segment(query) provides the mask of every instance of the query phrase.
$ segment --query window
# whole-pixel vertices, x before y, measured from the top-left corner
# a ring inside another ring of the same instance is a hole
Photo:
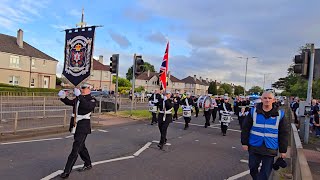
[[[9,84],[14,85],[19,85],[19,81],[20,77],[18,76],[10,76],[9,79]]]
[[[43,66],[47,65],[46,64],[46,60],[43,61]]]
[[[10,56],[10,67],[17,68],[21,67],[20,66],[20,57],[18,56]]]
[[[146,84],[148,84],[148,81],[145,81]]]
[[[34,68],[35,68],[35,59],[32,59],[31,62],[31,67]]]
[[[92,77],[94,77],[93,71],[90,75]]]
[[[30,83],[30,87],[34,87],[35,81],[35,80],[36,79],[32,78]]]
[[[108,78],[108,72],[105,72],[105,77]]]

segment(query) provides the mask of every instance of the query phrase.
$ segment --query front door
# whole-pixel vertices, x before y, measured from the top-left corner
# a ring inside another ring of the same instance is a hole
[[[43,88],[49,88],[49,79],[51,78],[47,77],[44,77],[43,82]]]

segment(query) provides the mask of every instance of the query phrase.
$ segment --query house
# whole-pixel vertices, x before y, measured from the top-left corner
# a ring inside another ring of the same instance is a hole
[[[185,90],[184,91],[185,87],[185,83],[181,80],[172,75],[171,74],[170,70],[168,73],[168,90],[172,91],[173,94],[174,92],[179,91],[181,93],[183,93]]]
[[[112,83],[112,75],[110,71],[110,66],[108,65],[104,65],[103,61],[103,57],[104,56],[100,55],[98,60],[94,59],[93,60],[93,65],[92,70],[90,76],[87,80],[86,82],[92,85],[94,89],[109,90],[115,90],[115,84]]]
[[[195,74],[194,77],[189,76],[181,80],[185,83],[185,91],[189,92],[194,95],[200,95],[207,94],[208,88],[206,88],[206,86],[202,83],[202,79],[201,81],[195,77],[197,76]]]
[[[4,83],[13,85],[17,85],[25,87],[38,88],[56,88],[56,70],[58,61],[27,43],[23,41],[23,32],[20,28],[17,32],[17,37],[15,37],[3,34],[0,34],[0,70],[0,83]]]
[[[137,88],[141,86],[145,88],[145,91],[150,92],[154,92],[155,89],[159,89],[160,88],[159,81],[159,77],[158,79],[159,73],[154,72],[150,72],[150,70],[146,71],[148,72],[144,72],[139,75],[135,78],[135,88]]]

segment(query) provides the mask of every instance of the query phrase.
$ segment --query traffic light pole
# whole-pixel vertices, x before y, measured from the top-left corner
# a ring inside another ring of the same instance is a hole
[[[132,116],[133,107],[133,103],[135,99],[134,91],[135,83],[135,64],[136,54],[134,54],[133,61],[132,76],[132,91],[131,89],[132,96],[131,105],[130,116]]]
[[[313,75],[314,67],[314,63],[315,53],[314,44],[310,44],[310,50],[311,56],[309,66],[309,74],[308,85],[307,96],[306,105],[310,107],[311,105],[312,91]],[[309,133],[310,129],[309,128],[310,116],[305,116],[304,127],[305,128],[304,143],[308,144],[309,137]]]
[[[115,114],[117,114],[118,102],[118,79],[119,65],[119,54],[117,54],[118,58],[117,57],[118,60],[116,70],[116,81],[115,96]]]

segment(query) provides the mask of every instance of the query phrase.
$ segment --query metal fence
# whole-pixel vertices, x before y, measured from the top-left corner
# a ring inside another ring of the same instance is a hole
[[[0,91],[0,96],[6,96],[4,97],[13,96],[56,96],[57,94],[57,92],[22,92],[6,91]]]
[[[22,131],[26,131],[36,129],[58,127],[65,127],[69,121],[70,116],[72,107],[64,105],[58,97],[54,96],[0,96],[0,133],[14,133]],[[108,98],[99,97],[95,99],[98,101],[93,115],[97,115],[104,112],[109,112],[115,110],[114,99]],[[124,98],[120,97],[118,103],[119,101],[119,110],[131,110],[131,100],[128,98]],[[133,104],[133,109],[147,109],[147,103],[136,100]]]
[[[291,127],[291,160],[293,177],[294,180],[302,180],[300,179],[307,180],[311,180],[313,179],[312,176],[308,163],[303,151],[303,147],[296,127],[292,122]]]

